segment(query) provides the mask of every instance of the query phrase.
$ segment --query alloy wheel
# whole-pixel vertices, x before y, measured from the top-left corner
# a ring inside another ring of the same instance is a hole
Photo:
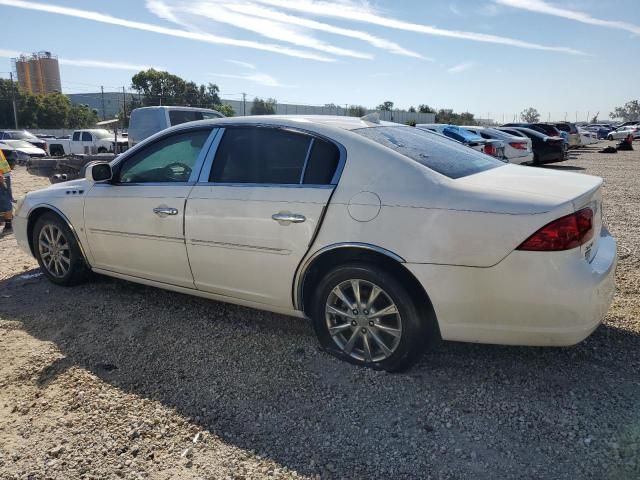
[[[343,353],[359,361],[368,362],[379,362],[390,357],[398,347],[402,334],[402,321],[398,308],[390,297],[383,289],[371,282],[360,279],[350,279],[340,283],[331,291],[326,302],[325,319],[328,331],[333,340]]]
[[[38,239],[38,248],[42,262],[48,273],[57,278],[62,278],[67,275],[71,266],[70,249],[70,245],[61,229],[55,225],[51,224],[46,224],[40,231]]]

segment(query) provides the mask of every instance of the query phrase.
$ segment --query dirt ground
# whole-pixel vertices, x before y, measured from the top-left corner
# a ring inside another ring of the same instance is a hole
[[[345,478],[522,479],[639,479],[640,472],[640,144],[637,151],[609,155],[597,153],[595,147],[571,154],[571,160],[548,168],[603,176],[606,224],[620,243],[616,298],[602,326],[587,340],[572,348],[526,348],[445,343],[408,373],[395,375],[355,368],[318,351],[311,326],[304,321],[168,292],[103,277],[74,288],[56,287],[39,275],[35,260],[19,251],[13,236],[0,241],[0,479],[150,478],[155,479]],[[16,196],[49,183],[20,169],[13,176]]]

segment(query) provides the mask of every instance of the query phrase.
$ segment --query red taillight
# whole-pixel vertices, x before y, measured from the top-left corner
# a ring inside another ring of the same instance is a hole
[[[495,156],[497,155],[497,148],[492,144],[485,144],[484,149],[484,153],[488,155]]]
[[[584,209],[556,220],[543,227],[531,236],[517,248],[518,250],[535,251],[557,251],[573,249],[583,244],[592,238],[593,234],[593,223],[592,225],[593,212],[590,207]]]
[[[525,143],[524,143],[513,142],[508,144],[515,149],[522,150],[526,150],[527,148],[527,144]]]

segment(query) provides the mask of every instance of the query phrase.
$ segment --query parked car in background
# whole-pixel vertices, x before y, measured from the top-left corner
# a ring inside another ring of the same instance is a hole
[[[587,129],[579,128],[578,131],[579,131],[581,146],[587,146],[598,142],[598,133]]]
[[[504,143],[499,140],[487,140],[477,134],[457,125],[443,124],[417,124],[416,128],[423,130],[427,130],[439,133],[449,138],[456,140],[473,149],[500,159],[504,159]]]
[[[596,133],[598,139],[606,139],[609,132],[613,130],[611,126],[607,124],[590,124],[583,127],[582,128],[586,130],[591,131]]]
[[[25,165],[31,157],[25,153],[21,152],[17,150],[13,147],[5,143],[0,142],[0,150],[8,161],[13,164]]]
[[[567,135],[569,148],[576,148],[581,145],[580,138],[580,134],[577,127],[574,123],[566,122],[561,122],[553,124],[560,132],[565,132]]]
[[[26,141],[39,148],[46,151],[47,147],[46,141],[37,137],[29,132],[25,130],[0,130],[0,141],[9,140],[22,140]]]
[[[465,129],[482,137],[487,140],[494,140],[501,141],[503,145],[503,158],[510,163],[517,164],[533,163],[533,159],[532,140],[525,136],[517,136],[492,128],[472,126],[464,126]]]
[[[110,276],[193,295],[311,319],[323,350],[355,364],[394,371],[406,368],[419,359],[423,349],[438,339],[517,345],[573,345],[596,330],[612,301],[615,288],[616,242],[602,225],[602,178],[511,165],[416,128],[393,123],[332,116],[258,116],[191,122],[164,130],[109,162],[88,164],[84,178],[29,193],[18,204],[13,227],[19,247],[36,257],[45,276],[56,285],[72,285],[82,281],[89,269]]]
[[[614,140],[623,139],[627,138],[631,133],[634,139],[636,138],[640,138],[640,127],[629,125],[627,126],[618,128],[612,131],[607,134],[607,140]]]
[[[526,136],[532,140],[532,147],[534,155],[533,164],[541,164],[559,162],[566,160],[566,150],[564,140],[558,136],[549,136],[539,131],[522,127],[499,127],[500,130],[513,134],[520,133]]]
[[[130,117],[128,132],[128,143],[130,147],[160,131],[173,126],[188,122],[208,119],[223,118],[224,115],[214,110],[194,107],[166,106],[156,106],[152,107],[143,107],[132,110]]]
[[[0,142],[10,146],[17,151],[21,152],[21,153],[30,157],[37,158],[47,156],[46,151],[36,146],[31,143],[24,140],[17,140],[5,139]]]
[[[117,141],[113,132],[103,129],[86,129],[74,131],[70,139],[64,139],[60,138],[47,140],[49,147],[49,151],[52,156],[58,156],[74,154],[88,154],[113,153],[125,151],[128,147],[127,139],[118,138]]]

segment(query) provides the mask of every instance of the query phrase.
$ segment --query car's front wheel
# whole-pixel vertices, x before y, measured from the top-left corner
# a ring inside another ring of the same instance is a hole
[[[33,230],[33,235],[32,239],[36,258],[42,270],[49,280],[57,284],[67,286],[74,285],[86,279],[89,272],[80,248],[70,228],[59,216],[52,212],[44,213],[37,221]]]
[[[354,263],[338,267],[327,273],[317,286],[313,306],[312,318],[316,333],[323,348],[330,353],[340,358],[359,365],[392,371],[407,369],[419,359],[428,341],[429,323],[436,320],[424,314],[403,285],[392,275],[380,268],[369,264]]]

